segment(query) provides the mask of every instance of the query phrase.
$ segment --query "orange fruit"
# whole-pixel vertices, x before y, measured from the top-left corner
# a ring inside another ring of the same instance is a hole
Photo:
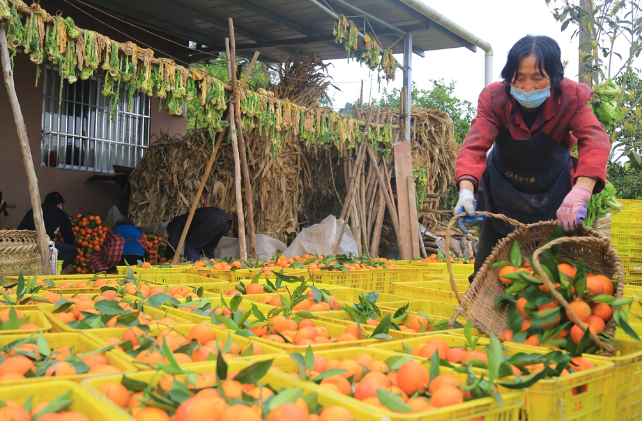
[[[578,346],[580,342],[584,335],[584,331],[579,327],[577,325],[573,325],[573,326],[570,331],[570,335],[573,342]]]
[[[578,317],[578,319],[585,323],[586,323],[591,315],[591,308],[586,302],[582,301],[572,301],[569,305],[574,314]],[[566,314],[570,321],[574,321],[573,320],[570,313],[567,309]]]
[[[541,343],[537,335],[533,335],[529,337],[528,337],[524,343],[528,345],[537,346],[539,346]]]
[[[588,328],[596,335],[603,332],[605,329],[605,321],[601,318],[598,316],[593,315],[589,317],[588,324]]]
[[[379,378],[373,377],[365,378],[356,385],[354,396],[357,399],[362,401],[368,398],[377,397],[377,389],[389,389],[389,381],[384,374],[385,381]]]
[[[351,334],[357,338],[358,339],[362,339],[362,337],[361,332],[357,323],[355,322],[351,322],[346,328],[344,332],[345,333]]]
[[[22,355],[19,355],[5,359],[0,366],[0,375],[11,374],[20,374],[24,376],[30,369],[34,374],[36,370],[35,365],[30,359]]]
[[[99,388],[99,392],[108,398],[118,406],[122,408],[126,408],[128,406],[130,399],[129,393],[126,387],[120,383],[114,382],[108,382],[103,384]]]
[[[133,418],[138,421],[168,421],[171,419],[166,412],[159,408],[153,407],[144,407],[136,410],[133,414]]]
[[[439,375],[434,378],[430,384],[429,389],[429,393],[432,394],[436,392],[439,389],[443,387],[450,387],[448,386],[456,387],[461,386],[460,380],[456,377],[452,375],[448,374]]]
[[[273,330],[280,333],[285,330],[289,330],[290,324],[290,320],[284,316],[280,315],[278,315],[271,318],[270,321],[273,327]]]
[[[215,339],[215,333],[213,329],[207,325],[203,323],[198,323],[191,328],[188,337],[188,341],[195,339],[202,345],[206,344],[206,343]]]
[[[463,403],[463,394],[461,390],[455,387],[451,386],[447,386],[437,390],[431,397],[431,405],[438,408],[449,406],[461,403]]]
[[[9,406],[4,407],[0,408],[0,421],[30,421],[31,417],[29,413],[21,407]]]
[[[506,330],[500,335],[499,339],[502,339],[508,342],[512,342],[512,338],[513,332],[510,330]]]
[[[263,421],[260,415],[248,406],[237,404],[239,405],[233,405],[227,408],[219,420],[222,421],[237,421],[241,420],[246,421]],[[198,421],[203,420],[199,414]],[[176,421],[182,421],[177,418]],[[213,420],[217,420],[214,417]]]
[[[601,282],[604,288],[603,293],[604,294],[613,296],[614,292],[614,285],[610,278],[604,275],[587,275],[587,280],[589,276],[590,277],[594,278]]]
[[[583,357],[573,357],[571,360],[570,366],[573,370],[577,371],[581,371],[589,369],[594,367],[592,363]]]
[[[463,362],[466,357],[467,353],[464,349],[455,347],[456,348],[450,348],[447,354],[446,359],[447,361],[452,363]]]
[[[115,367],[111,365],[105,364],[101,364],[103,365],[97,365],[91,368],[87,373],[88,374],[101,374],[114,373],[118,373],[122,371],[122,370]]]
[[[414,361],[410,361],[403,364],[399,369],[397,373],[397,379],[398,387],[402,389],[408,396],[410,396],[419,391],[423,391],[430,382],[430,377],[427,369],[422,365]]]
[[[522,297],[517,300],[516,305],[516,310],[523,318],[528,319],[531,317],[526,313],[525,308],[525,306],[528,302],[526,298]]]
[[[575,277],[577,270],[575,267],[567,263],[562,263],[558,265],[558,269],[560,273],[565,275],[569,277],[568,278],[572,279]]]
[[[354,421],[354,418],[350,412],[345,408],[338,406],[332,406],[324,409],[320,414],[319,421]]]
[[[320,384],[322,387],[327,384],[331,384],[335,386],[339,390],[341,394],[346,395],[351,394],[351,387],[350,383],[346,378],[339,375],[327,377],[322,380]]]
[[[346,372],[339,375],[347,379],[354,376],[354,381],[357,382],[361,379],[363,373],[363,369],[361,364],[353,360],[344,360],[339,362],[339,364],[337,368],[342,370],[346,370]]]
[[[305,411],[295,404],[291,403],[284,403],[274,408],[269,414],[266,421],[307,421],[308,415]]]
[[[107,359],[104,355],[98,354],[88,354],[81,360],[86,364],[91,368],[92,368],[99,365],[104,365],[109,364],[108,360]]]
[[[434,408],[426,398],[420,397],[416,397],[418,398],[412,398],[407,401],[406,404],[414,410],[413,412],[421,412],[428,411]]]
[[[513,281],[510,279],[504,277],[503,275],[507,275],[506,274],[515,272],[517,269],[513,266],[508,265],[510,266],[505,266],[499,269],[499,279],[503,284],[508,285],[512,285]]]
[[[600,295],[604,293],[604,284],[600,280],[595,277],[590,276],[587,277],[586,288],[589,292],[586,294],[590,297],[594,297]]]
[[[420,316],[413,316],[410,320],[408,324],[409,327],[417,332],[425,332],[429,331],[429,324],[428,320],[424,317]]]
[[[591,314],[599,317],[605,322],[610,320],[613,315],[613,311],[610,305],[602,302],[598,302],[592,307]]]
[[[175,421],[191,421],[195,420],[216,421],[220,420],[219,416],[225,409],[226,405],[223,399],[214,397],[210,398],[204,397],[193,397],[183,402],[176,411],[174,417]]]

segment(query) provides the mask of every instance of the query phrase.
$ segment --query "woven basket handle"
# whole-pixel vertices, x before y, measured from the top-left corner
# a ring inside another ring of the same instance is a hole
[[[452,218],[448,224],[445,239],[445,244],[446,254],[445,258],[450,279],[451,287],[459,303],[461,303],[461,296],[459,295],[452,271],[452,266],[450,260],[450,242],[451,232],[453,227],[459,218],[466,216],[464,213],[460,213]],[[483,212],[489,217],[501,220],[515,226],[523,226],[523,224],[502,214],[495,214],[488,212]],[[456,313],[451,321],[454,321],[457,316]]]
[[[609,242],[608,238],[604,238],[598,239],[594,237],[561,237],[550,242],[537,249],[532,256],[533,265],[540,275],[542,280],[552,293],[556,301],[564,307],[570,315],[575,324],[585,332],[587,327],[577,316],[571,309],[568,303],[560,293],[555,288],[539,261],[539,257],[542,252],[549,249],[554,246],[565,243],[578,242],[589,242],[602,241],[608,244]],[[589,330],[589,334],[592,341],[596,343],[603,351],[610,354],[614,354],[615,350],[612,346],[599,340],[598,336]]]

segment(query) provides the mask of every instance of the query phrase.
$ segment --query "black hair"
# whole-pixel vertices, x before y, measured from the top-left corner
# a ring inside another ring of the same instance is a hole
[[[547,36],[533,36],[529,35],[524,37],[515,43],[508,53],[506,65],[502,70],[501,76],[506,82],[511,83],[515,81],[520,62],[533,53],[536,57],[539,69],[542,74],[546,73],[549,77],[552,89],[559,90],[559,87],[564,77],[564,68],[561,59],[561,51],[557,42],[553,39]]]
[[[52,203],[55,205],[63,204],[64,206],[65,201],[63,197],[57,192],[51,192],[45,196],[44,203]]]

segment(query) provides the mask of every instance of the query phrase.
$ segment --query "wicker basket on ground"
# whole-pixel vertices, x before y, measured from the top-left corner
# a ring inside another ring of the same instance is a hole
[[[5,231],[0,231],[0,279],[9,276],[19,275],[21,271],[25,275],[35,275],[44,273],[37,240],[37,235],[35,231],[19,230],[7,230]]]
[[[523,225],[502,215],[488,214],[489,217],[505,220],[517,227],[515,231],[499,242],[491,254],[484,262],[464,296],[459,295],[452,273],[450,262],[446,262],[451,276],[451,285],[459,301],[459,305],[453,317],[453,321],[460,315],[471,321],[475,327],[487,335],[491,331],[498,337],[509,328],[507,319],[509,308],[506,304],[495,307],[495,297],[505,293],[506,286],[499,281],[499,267],[491,268],[492,264],[502,261],[510,261],[510,251],[514,241],[517,240],[523,256],[533,258],[533,264],[539,273],[543,273],[538,257],[541,252],[555,245],[561,245],[558,255],[575,261],[583,259],[587,267],[595,273],[604,275],[617,282],[616,298],[622,298],[624,285],[622,263],[608,237],[591,228],[585,228],[581,235],[559,238],[549,242],[557,225],[557,221],[545,221],[530,225]],[[568,310],[568,304],[552,285],[545,273],[541,278],[553,293],[555,300]],[[592,340],[606,352],[612,352],[612,347],[600,341],[595,335],[591,334]],[[607,325],[605,332],[610,338],[614,337],[616,326],[612,319]],[[579,327],[585,330],[584,324],[574,320]],[[459,217],[455,217],[450,224],[451,228]],[[450,239],[446,238],[448,248]]]

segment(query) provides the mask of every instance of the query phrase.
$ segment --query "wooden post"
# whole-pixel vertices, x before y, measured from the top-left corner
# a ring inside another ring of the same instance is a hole
[[[47,236],[43,218],[41,200],[38,186],[38,182],[33,163],[26,127],[18,98],[16,93],[4,25],[0,21],[0,59],[1,57],[5,85],[11,106],[16,126],[21,148],[23,161],[27,175],[29,190],[33,212],[35,226],[37,234],[38,247],[40,252],[44,275],[51,275],[49,243],[51,239]]]
[[[401,260],[408,260],[419,256],[419,247],[417,235],[418,223],[416,217],[413,219],[409,200],[410,196],[409,188],[412,184],[414,192],[414,181],[412,177],[412,161],[410,140],[407,136],[408,130],[406,117],[410,112],[406,105],[406,100],[408,93],[405,87],[402,90],[402,95],[400,115],[399,121],[400,121],[402,137],[400,142],[395,143],[394,147],[395,169],[395,175],[397,191],[397,198],[398,218],[400,231],[398,241]]]
[[[240,257],[243,261],[247,259],[247,249],[245,235],[245,224],[241,186],[241,173],[238,143],[234,121],[235,111],[235,102],[230,102],[229,107],[231,140],[233,149],[234,167],[234,179],[236,204],[237,212],[239,241]],[[227,58],[228,75],[231,79],[232,73],[231,60],[229,38],[225,39]]]
[[[247,230],[249,238],[250,248],[250,257],[257,258],[256,245],[255,230],[253,212],[253,193],[247,160],[246,150],[242,124],[240,106],[240,96],[237,95],[237,67],[235,57],[235,38],[233,22],[233,18],[228,18],[229,30],[230,31],[231,77],[233,90],[232,95],[236,102],[236,111],[235,118],[238,135],[238,144],[241,161],[242,171],[245,193],[245,201],[247,217]],[[260,52],[256,51],[251,63],[255,63]],[[243,80],[247,80],[252,69],[250,66]]]

